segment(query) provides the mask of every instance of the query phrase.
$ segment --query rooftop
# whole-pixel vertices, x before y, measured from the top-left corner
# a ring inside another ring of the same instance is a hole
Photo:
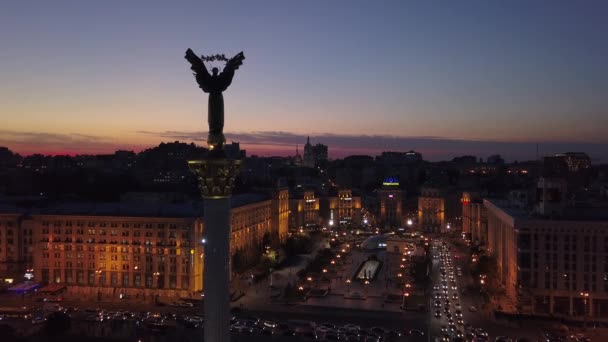
[[[0,214],[5,213],[28,213],[32,215],[71,215],[94,216],[113,216],[136,217],[203,217],[203,200],[173,203],[163,202],[63,202],[57,203],[43,207],[33,207],[29,209],[8,204],[0,204]],[[231,200],[231,207],[236,208],[271,199],[267,194],[250,193],[233,196]]]

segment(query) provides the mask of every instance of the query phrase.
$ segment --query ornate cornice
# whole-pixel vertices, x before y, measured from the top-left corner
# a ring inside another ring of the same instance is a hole
[[[240,168],[241,162],[240,160],[222,158],[220,159],[214,159],[196,160],[188,161],[188,165],[191,171],[196,174],[200,191],[203,198],[226,198],[231,197],[235,180]]]

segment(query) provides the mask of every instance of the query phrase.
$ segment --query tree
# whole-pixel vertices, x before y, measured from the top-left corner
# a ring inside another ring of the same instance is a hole
[[[285,251],[288,258],[290,258],[300,254],[305,254],[309,253],[312,249],[312,241],[309,236],[301,235],[295,235],[290,237],[286,240],[285,247]]]

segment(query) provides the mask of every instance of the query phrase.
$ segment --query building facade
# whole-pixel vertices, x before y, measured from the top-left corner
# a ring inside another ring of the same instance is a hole
[[[179,204],[122,203],[86,204],[66,204],[29,213],[0,213],[0,258],[4,269],[14,268],[14,282],[21,282],[26,269],[33,269],[34,281],[43,284],[61,284],[66,286],[71,293],[100,298],[129,296],[152,299],[158,296],[174,298],[191,297],[203,290],[203,245],[205,241],[205,229],[201,202]],[[264,195],[241,195],[233,197],[231,212],[231,256],[240,250],[245,258],[256,258],[271,242],[283,240],[287,234],[289,196],[286,189],[278,189],[272,197]]]
[[[328,223],[331,225],[336,225],[347,226],[353,224],[361,224],[362,220],[361,209],[362,209],[360,196],[354,196],[352,190],[348,189],[339,189],[335,195],[327,198],[329,214],[329,219]]]
[[[22,230],[21,225],[23,214],[18,208],[12,207],[3,209],[4,213],[0,213],[0,285],[4,284],[8,285],[14,283],[20,282],[23,278],[26,269],[31,268],[32,264],[33,241],[32,230],[28,228]]]
[[[273,212],[271,216],[273,221],[271,226],[276,228],[278,241],[274,241],[274,243],[283,244],[288,237],[290,205],[289,200],[289,192],[287,188],[281,188],[274,191],[272,195],[272,210]]]
[[[487,252],[496,257],[499,279],[513,310],[530,313],[599,318],[608,318],[608,220],[582,220],[533,216],[523,210],[506,202],[484,199],[484,205],[487,210],[488,229],[487,240]]]
[[[442,233],[447,231],[447,227],[445,217],[445,202],[442,193],[439,189],[431,188],[422,188],[420,197],[418,199],[418,226],[422,231],[430,233]]]
[[[313,228],[321,224],[320,213],[320,198],[316,197],[314,190],[306,190],[289,197],[290,207],[290,226],[292,229]]]
[[[379,189],[377,191],[379,206],[378,205],[379,211],[380,225],[384,227],[399,227],[403,226],[403,217],[402,212],[403,202],[405,195],[403,190],[399,186],[399,181],[393,178],[388,178],[383,181],[383,186]]]
[[[481,198],[478,193],[468,192],[463,192],[461,200],[462,206],[462,233],[475,245],[482,245],[486,243],[487,239],[487,222],[486,211]]]

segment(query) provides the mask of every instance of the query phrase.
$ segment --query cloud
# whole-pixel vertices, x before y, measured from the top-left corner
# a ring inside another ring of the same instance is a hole
[[[426,160],[446,160],[461,155],[474,155],[480,157],[486,157],[493,154],[501,154],[509,160],[527,160],[536,159],[537,142],[477,140],[473,139],[458,139],[430,136],[409,136],[338,134],[329,133],[311,134],[311,144],[322,143],[328,146],[331,157],[341,157],[354,154],[362,154],[377,155],[384,151],[400,151],[415,150],[422,153]],[[294,154],[296,144],[303,145],[306,141],[305,135],[290,132],[278,131],[255,131],[253,132],[226,132],[226,139],[239,142],[247,149],[254,153],[262,147],[266,151],[283,155]],[[547,141],[538,143],[540,156],[571,151],[580,151],[589,153],[595,161],[608,161],[608,144],[598,144],[561,141]],[[159,132],[141,131],[137,133],[155,136],[165,139],[204,142],[206,138],[206,132],[169,131]]]
[[[310,136],[312,144],[322,143],[328,146],[330,157],[339,158],[355,154],[378,155],[384,151],[403,151],[414,150],[420,152],[427,161],[447,160],[460,155],[472,155],[484,158],[493,154],[501,154],[507,161],[536,159],[536,143],[531,142],[478,140],[470,139],[454,139],[431,136],[409,136],[340,134],[326,133],[319,133]],[[115,141],[107,137],[78,133],[63,134],[43,132],[24,132],[8,130],[0,130],[0,146],[5,146],[21,154],[87,154],[110,153],[120,149],[140,150],[155,145],[145,146]],[[253,132],[226,132],[226,140],[241,142],[241,147],[248,150],[248,154],[268,155],[294,155],[296,144],[300,145],[300,154],[308,136],[302,134],[280,131],[255,131]],[[579,151],[588,153],[594,162],[608,162],[608,144],[598,144],[575,142],[546,141],[538,143],[540,156],[571,151]],[[201,131],[138,131],[137,133],[148,136],[146,141],[175,141],[194,142],[204,145],[208,133]]]
[[[105,137],[76,133],[65,134],[42,132],[29,132],[5,130],[0,130],[0,146],[5,146],[19,153],[26,154],[38,153],[49,154],[76,154],[105,153],[112,152],[120,148],[120,144]]]

